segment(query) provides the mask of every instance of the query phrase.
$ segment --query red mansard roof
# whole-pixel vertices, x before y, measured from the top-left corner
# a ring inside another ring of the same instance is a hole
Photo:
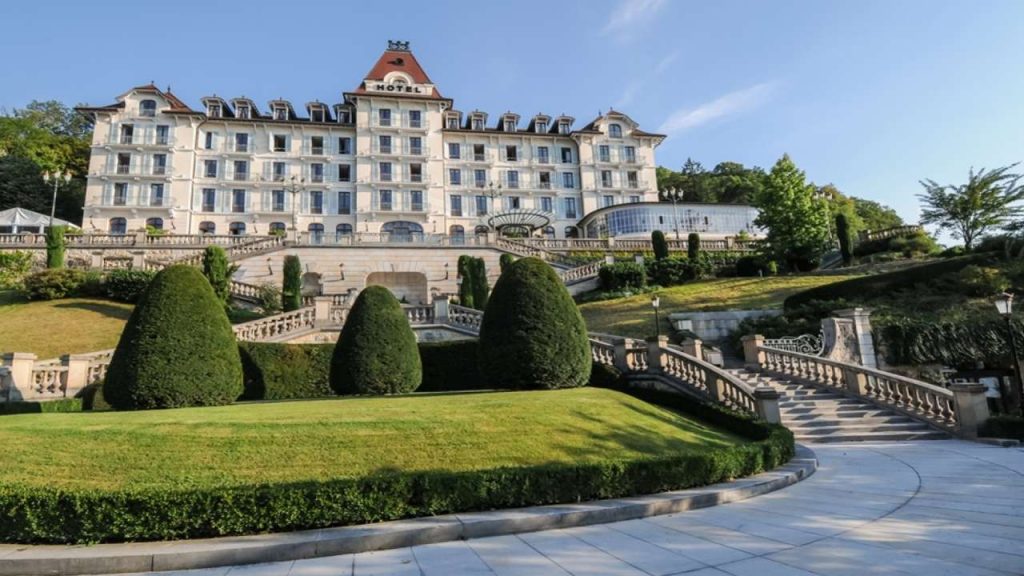
[[[415,84],[433,84],[411,51],[388,49],[381,56],[365,78],[369,80],[383,80],[388,73],[395,71],[403,72],[411,77]],[[435,86],[429,98],[444,99]],[[367,93],[364,80],[354,92],[358,93]]]

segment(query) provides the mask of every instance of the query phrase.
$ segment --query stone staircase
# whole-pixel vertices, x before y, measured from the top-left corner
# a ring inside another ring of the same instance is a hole
[[[774,377],[744,369],[730,369],[729,372],[742,379],[754,387],[768,385],[780,392],[779,405],[783,424],[792,431],[798,442],[819,443],[861,441],[896,441],[950,438],[948,434],[893,410],[881,408],[863,400],[839,394],[810,385]]]

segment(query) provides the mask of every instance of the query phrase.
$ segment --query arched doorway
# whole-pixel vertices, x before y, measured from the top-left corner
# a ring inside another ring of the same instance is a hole
[[[324,233],[324,228],[323,224],[317,223],[313,223],[308,226],[309,238],[310,243],[319,245],[323,243]]]
[[[449,231],[450,240],[453,245],[461,245],[465,243],[465,230],[463,226],[459,225],[451,225]]]
[[[397,242],[410,242],[422,239],[423,235],[423,229],[421,225],[415,222],[403,221],[394,221],[385,223],[380,230],[385,236],[388,241]]]
[[[418,272],[375,272],[367,275],[365,286],[378,285],[388,288],[401,302],[409,304],[429,304],[428,289],[428,282],[425,274]]]

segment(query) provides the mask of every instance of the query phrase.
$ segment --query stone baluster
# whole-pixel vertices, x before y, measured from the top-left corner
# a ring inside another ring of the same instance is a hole
[[[668,336],[658,336],[656,337],[649,337],[646,339],[647,345],[647,371],[650,373],[660,373],[663,369],[662,359],[663,353],[663,349],[667,347],[668,343]]]
[[[960,384],[951,384],[950,389],[953,393],[955,410],[958,421],[960,436],[967,438],[977,438],[979,427],[988,419],[989,415],[987,400],[985,395],[986,387],[979,383],[964,383]]]

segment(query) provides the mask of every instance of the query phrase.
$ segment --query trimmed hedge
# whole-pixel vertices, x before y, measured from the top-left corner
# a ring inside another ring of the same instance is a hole
[[[47,268],[52,269],[57,269],[65,267],[65,226],[51,226],[45,230],[46,256]]]
[[[274,343],[239,342],[243,374],[243,392],[239,400],[266,400],[319,398],[333,395],[329,380],[331,360],[335,346],[331,344],[319,344],[297,345]]]
[[[62,399],[39,402],[32,401],[0,403],[0,416],[5,415],[37,413],[57,413],[80,412],[83,410],[83,400],[80,398],[64,398]]]
[[[661,260],[669,257],[669,248],[664,233],[660,230],[654,230],[651,237],[652,247],[654,254],[656,260]]]
[[[180,407],[230,404],[242,393],[242,368],[237,344],[224,308],[199,270],[191,266],[173,265],[159,272],[141,298],[128,320],[112,358],[103,387],[104,399],[118,410]]]
[[[50,268],[30,274],[24,278],[24,284],[28,300],[53,300],[75,295],[78,291],[85,278],[85,273],[79,270],[64,268]]]
[[[930,281],[942,275],[959,271],[969,265],[982,263],[992,259],[990,254],[976,254],[968,256],[947,259],[886,273],[859,277],[821,286],[800,292],[787,298],[783,304],[786,309],[794,308],[815,301],[846,299],[854,300],[866,294],[878,294],[911,287],[916,284]]]
[[[362,478],[293,483],[163,490],[151,489],[70,492],[62,489],[0,486],[0,540],[5,542],[58,544],[213,537],[368,523],[411,517],[565,503],[630,496],[690,488],[758,473],[784,464],[794,453],[793,435],[785,428],[760,422],[672,393],[616,388],[635,397],[701,418],[750,439],[751,443],[634,460],[611,460],[583,465],[557,464],[457,472],[382,473]]]
[[[691,261],[695,261],[700,256],[700,246],[701,242],[699,233],[692,232],[688,235],[687,244],[687,256]]]
[[[136,303],[156,275],[155,271],[119,269],[108,273],[103,281],[104,292],[109,298],[123,302]]]
[[[434,392],[479,390],[487,387],[479,368],[478,358],[479,342],[475,340],[460,340],[441,342],[423,342],[418,345],[423,373],[423,380],[416,392]]]
[[[600,267],[598,274],[602,290],[615,290],[643,288],[647,283],[647,270],[643,264],[632,262],[619,262],[612,264],[605,264]],[[663,260],[656,260],[655,262],[663,262]]]

